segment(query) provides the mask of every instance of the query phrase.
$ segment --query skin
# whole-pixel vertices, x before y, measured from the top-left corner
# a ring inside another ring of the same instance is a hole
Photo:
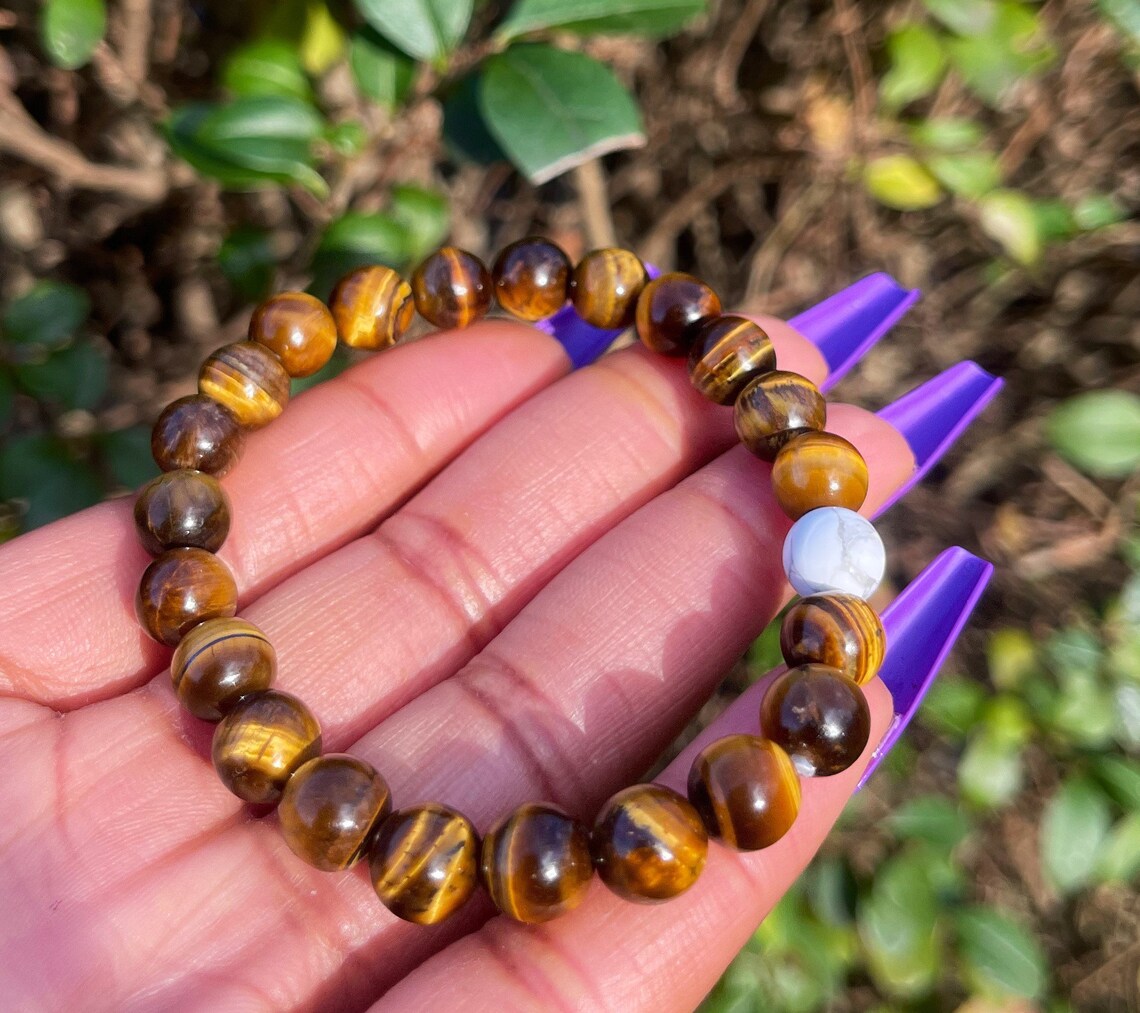
[[[730,410],[704,402],[689,386],[683,365],[632,347],[572,374],[559,344],[527,327],[496,321],[396,348],[301,396],[273,426],[250,436],[242,463],[224,481],[233,503],[234,527],[220,554],[236,573],[243,616],[263,628],[278,650],[279,688],[301,695],[323,722],[326,751],[348,751],[374,764],[389,781],[397,807],[432,799],[461,808],[481,829],[523,800],[549,800],[590,821],[606,797],[639,777],[784,602],[779,550],[788,525],[772,498],[767,466],[736,445]],[[496,918],[482,894],[444,925],[428,930],[396,921],[375,898],[363,866],[337,875],[315,871],[289,853],[273,816],[255,820],[219,783],[208,761],[211,727],[180,712],[168,682],[169,651],[145,638],[133,619],[133,589],[148,560],[133,532],[129,499],[104,504],[22,537],[0,549],[0,853],[0,994],[13,1009],[151,1010],[416,1009],[451,1003],[461,981],[465,1009],[691,1010],[824,839],[871,753],[843,775],[804,783],[802,815],[784,840],[763,852],[739,856],[713,845],[704,875],[689,893],[658,908],[628,905],[596,882],[581,909],[537,929]],[[900,435],[865,411],[834,405],[828,422],[869,460],[868,513],[911,473],[913,462]],[[783,367],[824,379],[820,354],[784,324],[766,318]],[[708,735],[755,729],[756,687]],[[868,687],[877,741],[887,726],[891,701],[879,682]],[[665,778],[682,791],[688,763],[679,761]]]

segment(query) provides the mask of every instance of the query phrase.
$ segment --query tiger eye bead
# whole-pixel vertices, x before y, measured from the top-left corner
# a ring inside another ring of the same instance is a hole
[[[160,415],[152,431],[151,446],[153,458],[163,471],[183,469],[197,470],[220,477],[229,472],[239,459],[245,436],[236,417],[230,410],[202,393],[178,399],[166,407]]]
[[[492,298],[492,279],[486,267],[475,255],[454,247],[444,247],[431,255],[416,268],[412,280],[412,288],[416,309],[430,323],[441,328],[463,328],[482,318],[490,309]]]
[[[134,506],[134,517],[137,531],[143,547],[154,556],[174,547],[195,547],[215,552],[224,542],[230,528],[230,502],[220,483],[213,477],[200,471],[178,470],[168,472],[154,479],[141,489]]]
[[[394,345],[403,337],[414,317],[415,307],[411,286],[395,271],[383,265],[357,267],[339,281],[330,298],[330,306],[342,342],[350,347],[372,350],[383,349]]]
[[[274,353],[260,343],[245,340],[222,347],[206,359],[199,374],[199,390],[228,408],[246,429],[262,428],[282,413],[289,400],[290,380],[288,372]]]
[[[675,897],[691,887],[703,869],[707,857],[708,835],[698,813],[685,797],[666,787],[654,784],[640,784],[624,789],[610,798],[599,813],[592,835],[594,861],[602,881],[619,896],[635,902],[650,903]]]
[[[269,688],[276,675],[276,653],[264,633],[252,623],[239,618],[217,618],[200,623],[186,634],[176,648],[171,663],[171,676],[173,687],[181,703],[194,716],[209,721],[218,721],[242,698]]]
[[[502,308],[513,315],[527,321],[536,321],[550,316],[559,310],[566,301],[571,266],[568,258],[561,248],[545,239],[529,238],[512,243],[500,253],[493,266],[492,273],[497,301]]]
[[[285,785],[277,811],[285,841],[297,856],[317,868],[326,871],[344,870],[363,857],[380,822],[391,809],[391,797],[387,783],[369,763],[346,754],[329,754],[308,760],[294,772]]]
[[[748,383],[737,398],[734,411],[735,426],[742,443],[755,455],[766,461],[773,461],[781,448],[796,436],[811,430],[822,430],[826,424],[826,402],[814,384],[799,374],[777,370],[757,377]]]
[[[227,566],[213,554],[200,548],[173,548],[156,557],[144,572],[136,595],[135,608],[139,623],[153,639],[174,647],[192,627],[207,619],[234,616],[237,606],[237,591],[233,576]]]
[[[438,804],[428,803],[392,813],[381,825],[372,844],[370,867],[372,883],[379,898],[392,913],[405,920],[422,925],[434,924],[444,920],[467,901],[477,885],[479,841],[471,822],[460,813]]]
[[[337,339],[337,327],[330,311],[320,300],[304,292],[295,291],[279,293],[262,302],[255,310],[251,317],[248,334],[250,340],[262,344],[275,354],[291,377],[305,377],[315,373],[327,364],[335,350]]]
[[[277,803],[290,776],[306,762],[320,754],[322,738],[319,724],[307,706],[295,696],[281,691],[270,690],[242,698],[216,727],[212,744],[212,761],[221,781],[235,795],[247,802],[256,804]]]
[[[789,670],[775,679],[768,688],[761,703],[760,723],[763,734],[785,750],[802,776],[827,776],[842,772],[858,759],[869,739],[871,722],[868,704],[860,688],[839,670],[818,664],[805,664]]]
[[[869,682],[878,671],[885,653],[885,634],[882,622],[872,607],[855,595],[836,592],[809,596],[795,603],[784,616],[780,634],[780,646],[785,662],[790,666],[817,663],[837,669],[859,685]]]
[[[643,343],[653,351],[670,356],[687,355],[696,336],[698,323],[721,312],[720,299],[711,288],[692,276],[681,272],[662,274],[646,285],[637,302],[636,317],[637,332]]]
[[[588,252],[577,265],[570,279],[569,295],[577,314],[594,327],[605,329],[624,329],[634,323],[637,301],[647,281],[647,273],[641,260],[630,251],[617,248],[605,248]]]
[[[750,735],[736,734],[713,742],[698,754],[691,768],[688,780],[688,795],[710,834],[736,850],[751,851],[769,847],[785,835],[796,819],[801,801],[800,784],[791,760],[783,749],[771,741]]]
[[[866,462],[857,449],[846,439],[828,432],[809,432],[800,435],[784,445],[775,458],[772,471],[773,490],[782,509],[793,521],[815,508],[831,506],[843,507],[855,511],[861,507],[867,495],[869,477]]]
[[[698,391],[717,404],[730,405],[753,378],[776,368],[776,353],[766,332],[751,320],[733,315],[718,315],[699,324],[689,355],[689,367],[691,382]]]
[[[520,922],[537,923],[548,921],[578,906],[586,896],[593,870],[588,829],[584,825],[554,805],[529,803],[521,806],[491,829],[484,838],[481,851],[481,873],[484,884],[494,903],[503,913]]]

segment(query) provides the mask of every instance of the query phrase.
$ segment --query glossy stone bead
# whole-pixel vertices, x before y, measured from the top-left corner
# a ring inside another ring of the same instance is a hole
[[[869,682],[878,671],[885,653],[885,634],[882,622],[873,608],[858,596],[837,592],[808,596],[795,603],[786,613],[781,626],[780,645],[785,662],[790,666],[817,663],[838,669],[859,685]]]
[[[729,846],[742,851],[752,851],[771,846],[789,830],[797,817],[801,800],[800,784],[792,761],[782,748],[769,740],[737,733],[711,743],[695,759],[688,778],[688,795],[710,834]]]
[[[135,501],[134,514],[136,529],[143,547],[154,556],[173,547],[198,547],[215,553],[223,544],[230,528],[230,502],[220,483],[211,475],[195,470],[168,471],[143,487]]]
[[[230,344],[219,349],[205,360],[199,373],[199,391],[229,408],[244,428],[251,429],[263,427],[281,414],[288,402],[290,393],[290,377],[284,366],[274,353],[259,342],[246,341]]]
[[[815,385],[801,375],[786,371],[776,370],[757,377],[747,384],[736,400],[734,414],[737,433],[743,444],[754,454],[766,461],[773,461],[780,449],[794,437],[810,430],[822,430],[826,424],[826,402]]]
[[[828,432],[809,432],[800,435],[784,445],[775,458],[772,471],[773,488],[780,506],[789,517],[794,520],[819,507],[835,506],[857,511],[866,499],[869,477],[866,462],[857,449],[846,439]]]
[[[369,763],[347,754],[328,754],[308,760],[294,772],[285,785],[277,811],[285,841],[295,854],[318,869],[332,871],[347,868],[363,857],[380,822],[391,810],[391,796],[387,783]]]
[[[350,272],[339,281],[330,298],[330,306],[342,342],[350,347],[372,350],[384,349],[397,343],[403,336],[413,320],[415,309],[411,286],[395,271],[383,265],[361,266]]]
[[[321,754],[322,737],[319,723],[305,704],[293,695],[275,689],[248,696],[238,702],[216,727],[212,744],[212,759],[219,778],[230,791],[246,802],[258,804],[277,803],[290,776],[307,761]]]
[[[228,567],[214,554],[200,548],[176,548],[168,550],[154,559],[144,572],[136,595],[135,608],[139,623],[152,638],[173,648],[193,626],[208,619],[234,616],[237,606],[237,591],[234,579]]]
[[[174,690],[183,706],[195,716],[208,721],[219,721],[241,698],[270,688],[276,675],[276,653],[264,633],[252,623],[240,618],[217,618],[200,623],[186,634],[176,648],[171,663],[171,677]]]
[[[482,318],[490,310],[493,288],[490,273],[480,259],[465,251],[454,247],[444,247],[431,255],[416,268],[412,280],[412,288],[416,309],[429,323],[441,328],[463,328]]]
[[[839,670],[818,664],[807,664],[790,669],[772,682],[764,695],[760,709],[760,725],[763,734],[785,750],[802,776],[827,776],[842,772],[858,759],[869,739],[871,720],[868,704],[860,688]]]
[[[405,920],[422,925],[434,924],[444,920],[468,900],[478,881],[479,841],[473,825],[466,817],[452,809],[432,802],[393,812],[381,825],[372,844],[370,867],[372,883],[380,899],[392,913]]]
[[[570,261],[560,247],[544,239],[528,238],[510,244],[499,255],[492,268],[496,299],[504,310],[523,320],[534,321],[548,317],[558,311],[566,301],[571,268]]]
[[[239,459],[245,436],[236,417],[230,410],[202,393],[178,399],[166,407],[160,415],[152,431],[151,448],[156,463],[165,471],[184,469],[198,470],[219,477],[229,472]]]
[[[688,890],[698,878],[707,858],[708,836],[699,814],[685,797],[669,788],[655,784],[639,784],[620,791],[606,802],[599,813],[592,834],[593,858],[600,877],[609,888],[625,899],[645,903],[664,901]]]
[[[782,555],[784,569],[793,588],[802,596],[831,591],[850,593],[866,599],[873,593],[881,581],[885,571],[886,555],[882,540],[872,523],[857,513],[840,507],[822,507],[808,513],[795,522],[785,538]]]
[[[503,913],[520,922],[537,923],[548,921],[578,906],[586,896],[593,870],[589,832],[585,826],[556,806],[529,802],[521,806],[494,826],[484,838],[481,851],[481,873],[483,882],[494,903]]]
[[[776,369],[776,352],[766,332],[751,320],[736,315],[719,315],[710,318],[697,326],[694,340],[689,352],[689,368],[691,381],[696,389],[713,402],[724,405],[731,405],[746,385],[757,376]]]
[[[633,324],[638,299],[647,281],[647,273],[640,259],[630,251],[617,248],[606,248],[588,252],[577,265],[571,277],[569,288],[570,298],[577,314],[592,326],[604,329],[623,329]]]
[[[337,326],[328,308],[317,298],[304,292],[292,291],[277,294],[264,301],[255,309],[250,321],[248,335],[250,339],[263,345],[276,355],[291,377],[305,377],[315,373],[328,363],[336,347],[337,337]]]
[[[672,356],[687,355],[696,337],[698,323],[721,313],[720,299],[711,288],[692,276],[681,272],[674,272],[661,275],[647,284],[637,302],[636,325],[639,337],[647,347],[658,353]]]

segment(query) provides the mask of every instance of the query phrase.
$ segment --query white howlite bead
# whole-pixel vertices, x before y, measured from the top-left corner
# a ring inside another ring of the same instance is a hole
[[[794,523],[783,545],[783,565],[789,581],[795,590],[802,596],[831,591],[842,591],[867,600],[882,580],[886,561],[885,549],[879,534],[868,520],[851,510],[839,507],[824,507],[810,511]]]

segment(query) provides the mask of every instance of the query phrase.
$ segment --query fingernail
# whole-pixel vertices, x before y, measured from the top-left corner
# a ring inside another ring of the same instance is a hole
[[[993,399],[1005,383],[970,360],[959,363],[909,392],[876,414],[903,435],[915,455],[916,469],[905,484],[894,492],[878,511],[879,515],[909,492],[933,467],[972,421]]]
[[[952,547],[942,553],[907,586],[882,613],[887,649],[879,675],[893,697],[893,719],[856,788],[861,789],[909,724],[992,576],[993,565],[959,547]]]
[[[814,344],[822,353],[829,367],[829,376],[822,386],[825,391],[834,386],[907,311],[920,297],[920,291],[903,289],[889,274],[880,272],[862,279],[789,320],[790,325]]]

